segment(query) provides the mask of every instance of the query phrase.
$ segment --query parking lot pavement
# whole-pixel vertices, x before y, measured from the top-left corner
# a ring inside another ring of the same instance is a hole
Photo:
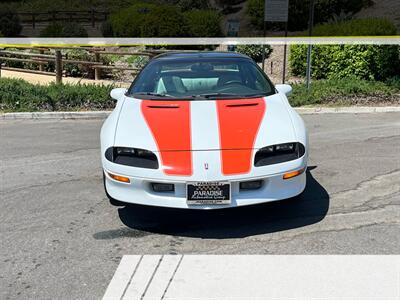
[[[1,176],[0,197],[0,299],[27,298],[96,299],[102,296],[122,256],[128,254],[343,254],[399,254],[400,244],[400,113],[371,114],[332,114],[303,116],[309,129],[311,146],[307,188],[301,198],[271,204],[221,211],[185,211],[138,207],[116,209],[110,206],[104,194],[102,185],[99,146],[99,132],[102,120],[72,120],[48,121],[30,120],[0,121],[0,171]]]

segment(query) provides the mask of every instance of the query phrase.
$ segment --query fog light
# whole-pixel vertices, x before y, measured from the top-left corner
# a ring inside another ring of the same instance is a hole
[[[253,190],[261,188],[262,184],[262,181],[260,180],[256,180],[258,181],[253,181],[241,182],[240,185],[240,189],[243,190]]]
[[[301,175],[305,170],[305,168],[302,168],[302,169],[287,173],[283,175],[283,179],[285,180],[288,179]]]
[[[152,183],[152,187],[155,192],[173,192],[174,190],[174,186],[173,184],[157,183]]]
[[[107,173],[111,178],[117,181],[125,183],[130,183],[130,179],[126,177],[122,176],[109,173]]]

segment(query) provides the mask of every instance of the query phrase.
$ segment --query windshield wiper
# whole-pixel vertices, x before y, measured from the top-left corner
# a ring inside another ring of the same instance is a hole
[[[167,94],[163,94],[151,92],[139,92],[137,93],[133,93],[133,95],[142,95],[158,97],[163,97],[174,98],[174,96]]]
[[[210,93],[208,94],[192,95],[193,98],[204,98],[209,99],[207,98],[222,97],[228,97],[237,96],[236,94],[228,93]]]
[[[270,95],[270,93],[261,93],[257,94],[251,94],[243,95],[243,97],[253,97],[251,98],[256,97],[265,97]]]

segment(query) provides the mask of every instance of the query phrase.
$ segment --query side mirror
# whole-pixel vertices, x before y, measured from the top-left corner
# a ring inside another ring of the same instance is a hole
[[[290,85],[286,84],[278,84],[275,86],[278,91],[279,92],[285,94],[287,96],[289,96],[292,92],[292,87]]]
[[[126,94],[127,90],[128,89],[122,88],[118,88],[111,90],[110,96],[114,99],[117,100],[119,100]]]

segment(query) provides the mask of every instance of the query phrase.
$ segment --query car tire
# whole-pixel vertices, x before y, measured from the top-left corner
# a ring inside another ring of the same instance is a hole
[[[104,190],[106,195],[109,200],[110,204],[117,207],[126,206],[127,204],[121,201],[115,199],[110,196],[107,191],[106,186],[105,178],[105,174],[103,172],[103,182]]]

